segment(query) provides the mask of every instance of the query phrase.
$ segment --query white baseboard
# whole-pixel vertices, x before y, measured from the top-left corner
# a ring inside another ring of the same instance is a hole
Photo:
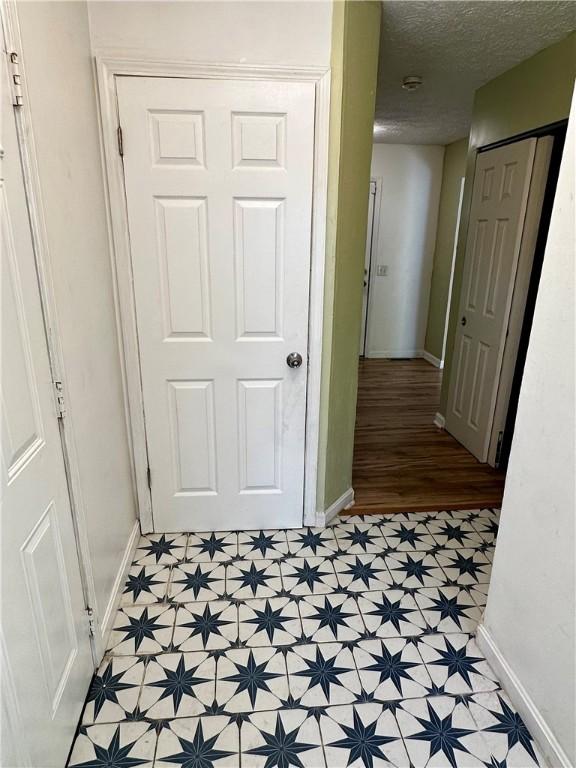
[[[532,699],[494,641],[493,637],[482,623],[477,628],[476,638],[477,644],[496,674],[501,683],[503,688],[524,721],[532,736],[537,743],[547,763],[555,768],[572,768],[572,764]]]
[[[435,415],[433,424],[434,423],[439,429],[445,429],[445,418],[441,413],[437,412]]]
[[[323,512],[318,512],[316,525],[320,527],[327,526],[338,514],[342,510],[351,508],[354,504],[354,492],[353,488],[350,488],[345,492]]]
[[[434,366],[442,370],[444,366],[444,361],[436,357],[427,351],[422,349],[421,356],[422,358]]]
[[[111,630],[115,615],[118,608],[126,579],[128,571],[133,561],[135,552],[140,536],[140,529],[139,522],[136,520],[127,542],[126,546],[111,592],[110,597],[103,616],[99,626],[100,632],[100,641],[102,649],[106,649],[108,645],[109,634]]]
[[[418,358],[422,357],[422,350],[416,349],[407,349],[403,350],[393,350],[369,351],[364,357],[371,358],[397,359],[414,358]]]

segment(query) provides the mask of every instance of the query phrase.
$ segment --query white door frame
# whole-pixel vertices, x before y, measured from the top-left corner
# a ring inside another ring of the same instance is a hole
[[[33,132],[29,97],[23,59],[23,49],[16,4],[13,0],[0,0],[0,13],[3,36],[3,47],[18,54],[23,104],[14,109],[21,164],[37,273],[39,291],[52,379],[61,382],[64,400],[66,404],[66,376],[58,326],[49,247],[43,207],[40,178]],[[97,615],[96,591],[91,564],[85,509],[80,481],[79,464],[75,446],[73,416],[66,405],[65,417],[59,420],[60,435],[82,585],[86,610],[97,624],[101,624],[102,616]],[[91,650],[95,668],[99,665],[105,649],[102,633],[97,631],[91,637]]]
[[[370,321],[371,307],[374,300],[373,282],[376,277],[377,253],[379,238],[380,221],[382,190],[383,179],[379,176],[371,176],[370,182],[375,183],[376,187],[375,195],[373,205],[372,230],[371,252],[370,259],[370,272],[368,276],[368,298],[367,302],[365,330],[363,354],[365,358],[371,356],[367,353],[370,343]]]
[[[466,176],[461,177],[460,183],[458,203],[456,223],[454,234],[452,253],[450,274],[448,290],[446,308],[441,356],[439,368],[443,369],[446,356],[446,347],[451,306],[454,275],[457,254],[461,220],[462,209],[464,196],[464,191]]]
[[[142,533],[153,531],[153,513],[148,478],[148,463],[131,260],[122,158],[119,153],[118,138],[119,119],[115,77],[124,76],[175,77],[187,78],[296,81],[315,83],[316,93],[313,183],[307,390],[305,451],[303,525],[324,525],[324,512],[316,509],[322,344],[327,188],[328,180],[328,142],[330,87],[330,70],[321,68],[272,67],[255,65],[211,64],[150,58],[145,52],[128,58],[113,49],[96,52],[96,70],[100,104],[101,132],[107,187],[106,191],[114,283],[115,303],[125,399],[133,464],[133,478],[138,504]]]

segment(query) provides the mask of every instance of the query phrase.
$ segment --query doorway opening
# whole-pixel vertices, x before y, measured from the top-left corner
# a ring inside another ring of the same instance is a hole
[[[498,125],[502,105],[489,104],[491,82],[501,76],[485,61],[476,76],[485,89],[472,88],[468,98],[476,104],[467,112],[454,96],[451,111],[429,113],[426,121],[427,86],[437,96],[441,90],[432,70],[417,93],[401,94],[399,74],[403,53],[386,38],[394,34],[395,10],[391,10],[390,25],[383,24],[368,221],[353,474],[355,501],[351,514],[468,509],[500,506],[514,430],[518,401],[566,129],[567,120],[536,123]],[[462,101],[471,67],[465,66],[454,82]],[[489,116],[497,126],[496,134],[484,129]],[[378,178],[378,204],[372,188],[374,178]],[[430,70],[435,54],[428,53]]]

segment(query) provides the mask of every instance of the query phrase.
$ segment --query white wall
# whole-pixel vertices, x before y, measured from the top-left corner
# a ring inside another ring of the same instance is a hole
[[[86,519],[98,617],[104,618],[122,556],[135,521],[135,502],[133,494],[118,348],[92,58],[96,49],[114,49],[122,53],[218,62],[329,66],[331,39],[331,2],[119,2],[19,2],[19,13],[48,236],[66,374],[69,416],[72,422],[81,486],[80,508]]]
[[[84,2],[32,2],[18,4],[26,79],[28,85],[56,303],[66,373],[68,416],[72,423],[81,486],[80,511],[86,519],[98,617],[102,619],[109,602],[122,557],[136,520],[116,330],[112,280],[94,86],[92,71],[87,8]]]
[[[484,629],[506,664],[510,667],[568,757],[567,766],[576,764],[574,699],[575,661],[575,414],[575,269],[575,146],[576,110],[573,102],[569,135],[565,149],[544,260],[524,374],[502,508],[501,519],[484,623]],[[528,726],[533,725],[524,703],[520,699],[517,703],[528,717]]]
[[[329,66],[331,43],[331,2],[325,0],[258,2],[180,0],[176,2],[165,0],[144,2],[119,0],[105,1],[93,0],[89,5],[92,42],[94,48],[120,48],[124,51],[146,51],[159,57],[187,59],[203,62],[234,62],[266,64]]]
[[[367,355],[386,357],[417,357],[424,347],[442,176],[444,147],[425,145],[401,145],[375,144],[373,148],[371,176],[382,181],[378,239],[374,250],[367,340]],[[387,277],[376,277],[375,264],[388,265]]]

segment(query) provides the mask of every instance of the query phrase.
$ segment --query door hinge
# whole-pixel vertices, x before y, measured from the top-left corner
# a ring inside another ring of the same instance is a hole
[[[20,68],[19,57],[18,53],[13,51],[8,54],[10,78],[10,82],[12,93],[12,100],[13,106],[19,107],[23,105],[23,97]]]
[[[56,414],[58,419],[62,419],[66,413],[66,409],[63,386],[63,382],[59,380],[53,381],[54,394],[56,409]]]
[[[151,471],[149,465],[147,468],[147,482],[150,492],[151,490]]]
[[[90,606],[87,606],[85,610],[87,618],[88,624],[88,631],[90,637],[95,637],[96,623],[93,610]]]
[[[498,437],[495,458],[495,464],[497,468],[500,463],[502,451],[503,437],[503,431],[498,432]]]
[[[118,148],[119,154],[122,158],[124,154],[123,135],[123,134],[121,126],[118,126],[117,131]]]

